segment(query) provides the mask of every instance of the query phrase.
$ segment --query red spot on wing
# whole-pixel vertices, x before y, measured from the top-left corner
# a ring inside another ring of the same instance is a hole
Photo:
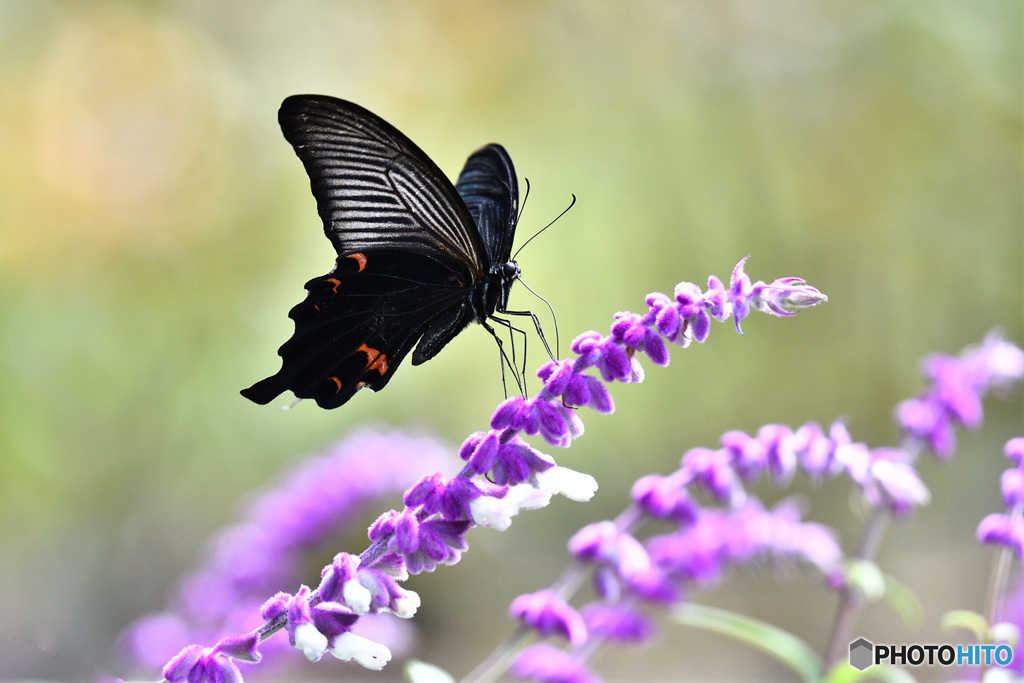
[[[387,362],[386,355],[376,349],[369,347],[364,343],[355,350],[358,352],[360,351],[366,354],[368,359],[365,371],[373,370],[377,370],[382,376],[386,374],[387,370]]]
[[[332,293],[337,294],[338,292],[338,288],[341,284],[341,281],[336,278],[327,278],[325,282],[332,283]]]
[[[336,388],[335,393],[339,393],[342,387],[342,383],[339,377],[331,376],[326,379],[334,382],[336,384]]]
[[[365,267],[367,260],[363,253],[356,253],[348,255],[347,254],[347,258],[352,258],[356,260],[358,265],[358,269],[357,272],[361,272]]]

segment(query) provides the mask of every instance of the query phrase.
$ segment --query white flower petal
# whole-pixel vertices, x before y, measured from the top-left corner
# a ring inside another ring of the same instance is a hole
[[[385,646],[351,632],[347,632],[335,638],[334,645],[330,650],[331,654],[342,661],[354,661],[364,667],[373,670],[381,670],[390,660],[392,655],[389,649]]]

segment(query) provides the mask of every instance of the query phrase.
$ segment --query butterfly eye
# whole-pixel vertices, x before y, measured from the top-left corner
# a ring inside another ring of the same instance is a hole
[[[512,261],[507,261],[502,268],[502,279],[509,280],[517,279],[521,273],[520,268],[516,262]]]

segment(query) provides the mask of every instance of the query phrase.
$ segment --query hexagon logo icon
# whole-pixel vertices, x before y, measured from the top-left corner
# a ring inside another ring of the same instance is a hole
[[[873,664],[873,644],[862,637],[850,643],[849,664],[860,672]]]

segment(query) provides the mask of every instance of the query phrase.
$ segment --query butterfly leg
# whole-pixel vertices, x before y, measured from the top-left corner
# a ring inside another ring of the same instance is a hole
[[[525,397],[525,356],[524,359],[524,368],[521,375],[516,365],[514,353],[514,336],[511,335],[514,330],[524,334],[524,355],[525,353],[525,333],[521,330],[513,326],[506,320],[492,316],[487,320],[492,320],[510,329],[510,338],[513,344],[513,357],[510,359],[504,348],[503,342],[493,327],[486,321],[481,322],[482,326],[487,330],[496,341],[502,361],[501,365],[503,386],[507,398],[507,388],[505,370],[506,364],[510,368],[520,393]]]
[[[522,361],[521,368],[517,368],[517,372],[520,372],[523,379],[522,385],[525,389],[526,383],[527,344],[528,338],[524,330],[512,325],[510,321],[500,317],[492,315],[489,319],[509,329],[510,339],[512,346],[512,351],[511,356],[513,365],[516,365],[516,356],[515,333],[522,335],[523,343]]]
[[[502,312],[507,315],[525,316],[529,316],[532,320],[539,337],[543,344],[547,353],[552,360],[555,360],[555,354],[553,354],[545,335],[538,316],[531,311],[509,311],[507,310]],[[556,339],[556,350],[559,345],[557,322],[555,329]]]

